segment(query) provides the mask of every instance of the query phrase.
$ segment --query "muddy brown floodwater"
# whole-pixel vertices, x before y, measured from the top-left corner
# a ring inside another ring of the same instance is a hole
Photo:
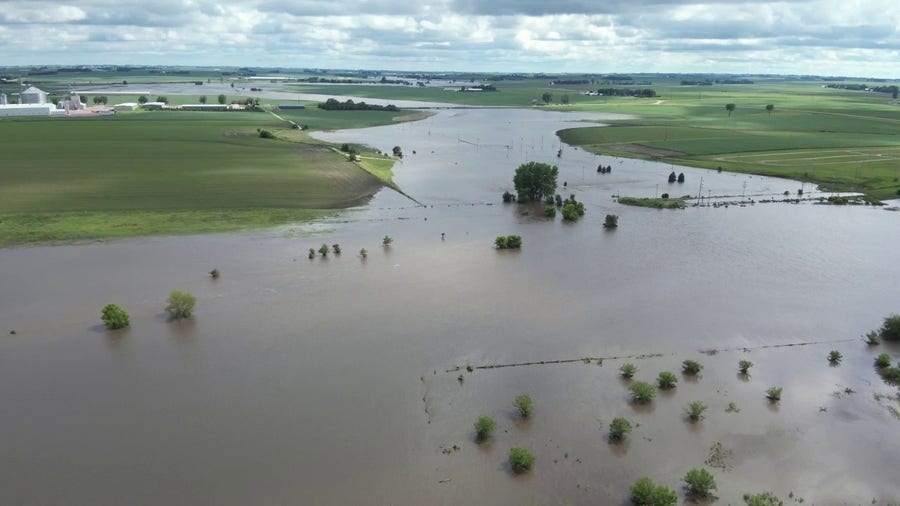
[[[643,475],[678,489],[681,476],[711,458],[721,504],[739,504],[743,493],[767,490],[811,504],[883,504],[900,499],[895,467],[900,450],[897,389],[883,384],[870,364],[878,352],[900,357],[897,346],[866,347],[858,337],[898,310],[898,214],[874,208],[775,204],[663,211],[619,206],[610,195],[696,194],[701,178],[714,195],[773,195],[800,187],[797,182],[676,167],[688,177],[683,186],[665,184],[670,165],[601,157],[563,146],[560,159],[555,130],[596,116],[509,110],[446,111],[419,123],[327,134],[327,140],[364,142],[385,150],[399,143],[407,155],[396,168],[396,182],[424,208],[389,190],[332,220],[244,234],[144,238],[99,244],[0,249],[0,398],[3,408],[0,452],[0,504],[626,504],[630,484]],[[565,190],[587,204],[587,215],[577,224],[548,221],[526,207],[499,203],[517,165],[527,159],[559,163]],[[616,369],[627,360],[638,365],[636,379],[652,381],[662,369],[677,372],[688,357],[705,365],[699,379],[680,376],[678,386],[646,406],[633,406]],[[195,318],[167,323],[161,308],[173,288],[198,296]],[[506,454],[511,445],[528,446],[538,458],[531,473],[516,477],[506,468]],[[109,333],[100,326],[100,308],[113,301],[131,314],[131,328]],[[607,425],[614,416],[628,417],[636,427],[622,444],[608,444]],[[482,413],[494,417],[499,427],[488,444],[474,444],[473,422]],[[511,402],[520,392],[531,394],[536,406],[531,420],[518,420]],[[523,250],[498,252],[491,247],[496,234],[522,234]],[[709,404],[705,420],[694,424],[685,420],[684,407],[695,399]],[[308,260],[306,250],[324,243],[342,245],[343,255]],[[578,359],[591,360],[484,369],[479,366]],[[763,396],[769,386],[783,386],[783,399],[774,405]],[[843,351],[844,362],[832,368],[824,358],[831,349]],[[617,231],[601,228],[606,212],[620,215]],[[745,358],[755,363],[748,378],[737,375],[737,362]],[[612,174],[596,174],[597,163],[612,164]],[[215,266],[223,273],[217,281],[205,274]],[[392,247],[381,248],[383,235],[395,238]]]

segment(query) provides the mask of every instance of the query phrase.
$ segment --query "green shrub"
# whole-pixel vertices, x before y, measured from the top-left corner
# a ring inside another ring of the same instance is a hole
[[[316,252],[314,248],[309,248],[308,258],[310,259],[314,259],[316,255]]]
[[[382,243],[384,247],[386,247],[390,246],[392,244],[393,240],[390,236],[386,235],[384,235]]]
[[[753,366],[753,362],[746,360],[740,360],[739,363],[739,371],[743,374],[748,374],[749,369]]]
[[[533,410],[533,401],[529,395],[522,394],[515,397],[513,404],[518,410],[520,414],[523,418],[528,418],[531,414]]]
[[[637,480],[631,487],[631,497],[632,503],[636,506],[673,506],[677,504],[678,498],[677,493],[673,490],[663,485],[655,485],[649,477],[644,477]]]
[[[887,341],[900,341],[900,315],[896,314],[892,314],[885,318],[882,328],[880,330],[880,337]]]
[[[633,398],[635,401],[643,403],[650,402],[656,395],[656,388],[651,384],[639,381],[635,381],[629,388]]]
[[[833,364],[839,364],[842,359],[842,355],[839,351],[835,350],[831,350],[828,356],[828,361]]]
[[[897,367],[886,367],[881,369],[880,372],[882,379],[888,383],[896,385],[900,384],[900,363]]]
[[[367,258],[368,253],[366,248],[361,248],[360,253],[359,252],[360,257],[364,259]]]
[[[717,488],[714,477],[706,469],[700,468],[693,468],[685,476],[683,480],[685,482],[688,494],[695,498],[706,498],[710,496],[711,491]]]
[[[618,216],[613,214],[607,214],[603,223],[603,227],[607,229],[612,229],[617,228],[618,224]]]
[[[499,249],[507,249],[508,247],[507,237],[505,236],[497,236],[494,243],[496,248]]]
[[[766,396],[769,400],[774,401],[778,401],[781,399],[782,391],[782,387],[771,387],[766,390]]]
[[[506,203],[510,203],[515,201],[515,195],[509,192],[510,191],[505,191],[502,196],[503,202]]]
[[[274,139],[277,137],[270,131],[266,130],[262,130],[258,133],[260,138],[269,139]]]
[[[609,438],[618,440],[623,438],[626,434],[631,432],[632,428],[630,423],[626,418],[618,417],[612,420],[609,427]]]
[[[512,469],[516,474],[528,471],[533,465],[535,461],[535,457],[526,449],[522,447],[512,447],[509,451],[509,462]]]
[[[884,368],[890,366],[890,356],[886,353],[882,353],[876,357],[874,363],[876,367],[880,368]]]
[[[566,203],[562,208],[562,216],[564,220],[569,221],[577,221],[580,217],[578,213],[577,209],[574,205],[570,203]]]
[[[210,277],[214,279],[218,279],[220,276],[220,272],[217,268],[213,268],[209,273]]]
[[[173,319],[187,318],[191,316],[197,299],[192,295],[188,293],[175,290],[171,292],[167,300],[167,304],[165,310],[170,316]]]
[[[865,339],[866,337],[866,343],[870,345],[876,345],[880,344],[881,338],[880,340],[880,335],[878,331],[872,330],[866,334]]]
[[[744,494],[743,498],[747,506],[782,506],[785,504],[771,492],[762,492],[764,493],[750,494]]]
[[[124,328],[129,326],[129,315],[120,307],[114,304],[109,304],[102,308],[101,318],[106,328],[112,330]]]
[[[478,441],[482,441],[490,437],[496,426],[495,420],[488,416],[480,416],[475,423],[476,436]]]
[[[338,256],[341,254],[341,248],[339,244],[333,244],[332,246],[332,250],[335,255]]]
[[[664,371],[659,373],[657,381],[659,388],[664,389],[670,389],[675,387],[677,383],[677,376],[673,373],[668,371]]]
[[[521,248],[522,242],[521,236],[515,235],[509,235],[507,236],[497,236],[494,244],[497,249],[517,249]]]
[[[327,256],[330,250],[331,249],[327,246],[328,245],[323,243],[318,250],[319,253],[323,258]]]
[[[682,369],[685,374],[692,375],[696,375],[702,370],[703,366],[699,362],[692,360],[685,360],[682,365]]]
[[[544,215],[549,218],[555,218],[557,211],[556,212],[556,207],[552,205],[546,205],[544,208]]]
[[[686,411],[689,417],[693,421],[701,421],[704,417],[703,413],[708,409],[707,405],[700,401],[693,401],[688,404]]]
[[[637,369],[635,365],[631,363],[626,363],[621,366],[619,370],[620,370],[622,376],[629,379],[632,378],[637,371]]]

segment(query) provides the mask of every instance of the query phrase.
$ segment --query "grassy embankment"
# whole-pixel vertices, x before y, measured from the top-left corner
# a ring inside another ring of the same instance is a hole
[[[553,109],[619,113],[637,116],[631,120],[610,121],[613,127],[577,128],[560,131],[563,141],[600,154],[661,160],[674,164],[783,177],[817,183],[827,190],[864,192],[874,199],[897,198],[900,181],[900,106],[890,104],[890,94],[822,88],[823,81],[759,80],[753,84],[698,86],[681,86],[678,79],[661,79],[657,76],[640,76],[636,80],[650,79],[652,84],[624,85],[630,88],[652,88],[660,95],[654,98],[588,97],[580,92],[611,85],[601,83],[551,86],[549,80],[503,81],[495,83],[499,92],[459,93],[436,88],[385,86],[331,86],[291,85],[290,90],[328,94],[343,93],[366,97],[418,100],[489,106],[528,106],[545,92],[552,93]],[[729,102],[737,106],[730,116],[724,107]],[[562,106],[557,103],[565,95],[570,105]],[[768,103],[775,107],[770,113],[765,108]]]
[[[681,198],[670,198],[666,199],[660,198],[647,198],[625,197],[621,197],[617,200],[620,204],[627,205],[660,209],[681,209],[685,208],[685,201]]]
[[[391,159],[383,158],[356,165],[306,134],[290,139],[260,139],[256,129],[267,129],[276,133],[301,131],[287,129],[287,124],[263,112],[222,113],[208,112],[144,112],[106,117],[75,119],[20,118],[0,120],[0,135],[7,145],[0,167],[0,246],[34,243],[61,242],[146,235],[243,230],[312,219],[364,201],[390,179]],[[388,123],[409,113],[371,112],[335,117],[325,110],[293,111],[292,119],[315,128],[354,128]],[[372,170],[376,177],[359,168]]]

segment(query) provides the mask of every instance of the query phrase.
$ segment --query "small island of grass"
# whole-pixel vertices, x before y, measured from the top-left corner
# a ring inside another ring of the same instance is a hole
[[[619,197],[618,202],[621,204],[642,207],[661,209],[681,209],[685,208],[685,202],[683,198],[643,198],[622,196],[624,197]]]

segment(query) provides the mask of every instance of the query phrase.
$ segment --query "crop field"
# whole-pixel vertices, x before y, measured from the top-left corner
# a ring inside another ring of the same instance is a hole
[[[0,121],[0,134],[6,147],[0,170],[0,245],[40,241],[53,241],[195,231],[228,230],[265,226],[321,215],[323,211],[361,203],[383,185],[378,179],[325,146],[258,137],[257,129],[281,129],[287,125],[266,113],[148,112],[111,117],[76,119],[21,119]]]

